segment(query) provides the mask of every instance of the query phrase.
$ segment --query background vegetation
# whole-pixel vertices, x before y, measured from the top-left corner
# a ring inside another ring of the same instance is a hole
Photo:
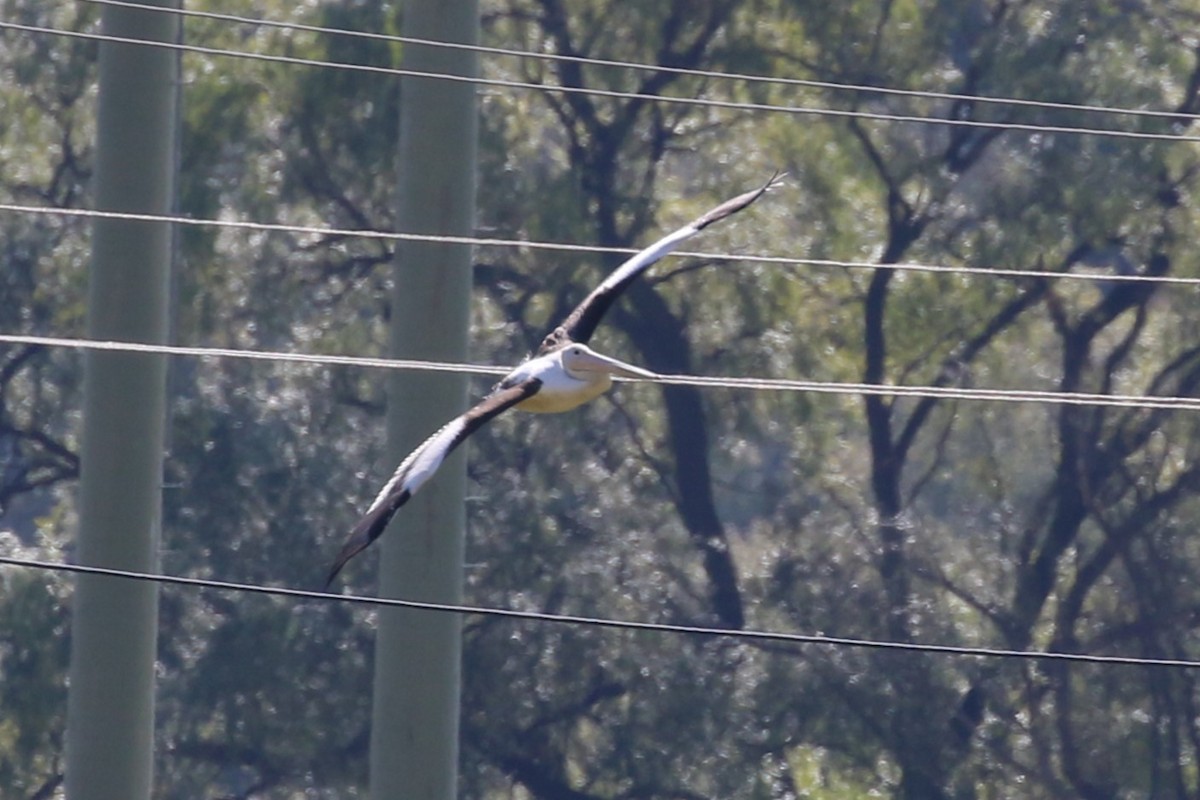
[[[661,372],[1191,397],[1200,389],[1200,334],[1192,285],[1069,279],[1086,272],[1200,278],[1195,247],[1200,4],[1037,0],[653,0],[495,0],[485,3],[485,44],[532,51],[828,82],[827,88],[524,58],[484,57],[487,78],[788,107],[791,113],[491,86],[481,88],[480,234],[497,238],[634,246],[784,169],[789,183],[699,245],[747,259],[668,262],[627,294],[593,341],[602,351]],[[946,644],[1200,660],[1197,414],[1163,409],[631,386],[563,417],[504,416],[470,443],[468,600],[476,604],[631,619]],[[465,629],[462,796],[477,798],[1187,798],[1200,794],[1200,672],[797,647],[472,618]],[[310,588],[384,474],[381,374],[366,370],[181,357],[173,362],[162,565],[167,573]],[[164,798],[365,797],[373,617],[348,606],[163,588],[157,794]],[[399,83],[388,75],[185,54],[179,209],[192,217],[390,230]],[[184,344],[371,355],[383,352],[390,245],[378,239],[190,227],[181,230],[175,337]],[[6,554],[70,558],[82,359],[70,349],[0,348],[0,546]],[[95,92],[94,42],[3,29],[0,51],[0,202],[87,208]],[[0,786],[5,797],[52,797],[60,783],[70,579],[50,572],[0,570]],[[514,364],[618,259],[497,247],[478,249],[473,347],[478,362]],[[0,212],[0,331],[81,336],[89,228],[80,218]],[[397,65],[401,44],[189,18],[187,42],[351,64]],[[199,1],[188,8],[402,34],[395,3],[268,3],[239,8]],[[99,12],[93,3],[3,0],[4,22],[93,31]],[[980,101],[977,96],[1159,110],[1157,117]],[[1027,277],[892,270],[895,262],[1036,271]],[[857,268],[755,262],[766,254],[882,265]],[[372,558],[346,571],[351,590],[373,591]],[[1068,127],[1105,128],[1159,138],[1069,133]],[[837,88],[845,84],[918,90],[917,96]],[[954,120],[995,121],[1018,127],[953,127]]]

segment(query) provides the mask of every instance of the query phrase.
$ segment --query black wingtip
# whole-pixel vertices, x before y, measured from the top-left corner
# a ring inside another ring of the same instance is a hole
[[[355,555],[362,550],[364,546],[347,553],[344,549],[339,555],[332,566],[322,587],[322,591],[329,592],[335,579],[347,562]]]
[[[747,192],[723,203],[700,217],[694,224],[695,230],[701,230],[708,226],[740,211],[754,202],[771,188],[779,185],[786,176],[786,172],[776,171],[767,182],[758,188]]]
[[[396,512],[410,497],[411,493],[405,490],[387,502],[367,513],[351,532],[331,567],[324,585],[324,591],[328,591],[336,577],[349,560],[365,549],[381,535]]]
[[[372,539],[364,535],[356,528],[345,544],[331,567],[324,585],[323,590],[328,592],[336,577],[348,561],[368,546]]]

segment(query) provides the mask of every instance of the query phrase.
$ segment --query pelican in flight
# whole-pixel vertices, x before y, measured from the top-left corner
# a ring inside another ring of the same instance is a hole
[[[567,316],[543,341],[535,354],[503,378],[483,400],[435,432],[404,459],[349,535],[327,576],[326,589],[346,563],[381,535],[396,512],[437,471],[448,454],[492,418],[513,407],[536,413],[555,413],[571,410],[601,395],[612,386],[612,377],[655,378],[653,373],[600,354],[586,346],[602,318],[617,297],[641,273],[685,241],[710,226],[746,208],[780,180],[778,173],[762,186],[727,201],[642,250],[618,267]]]

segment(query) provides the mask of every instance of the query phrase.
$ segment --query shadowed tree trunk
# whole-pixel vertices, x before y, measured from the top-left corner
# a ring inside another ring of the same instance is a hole
[[[610,117],[597,108],[597,99],[581,94],[566,94],[560,99],[546,95],[570,136],[569,152],[587,204],[595,221],[596,245],[628,247],[648,233],[654,216],[648,209],[657,165],[674,134],[668,120],[652,115],[653,105],[644,100],[630,99],[615,107]],[[744,616],[736,569],[713,497],[705,415],[698,390],[688,387],[662,387],[671,447],[674,455],[674,495],[681,518],[701,556],[709,583],[710,611],[717,624],[730,628],[742,628]],[[682,321],[672,315],[665,302],[643,283],[633,286],[627,294],[636,309],[635,316],[617,315],[651,370],[692,372],[691,350]],[[734,8],[734,3],[709,3],[700,14],[692,3],[674,2],[663,26],[659,63],[682,68],[701,68],[711,44]],[[578,54],[560,1],[541,0],[542,23],[561,54]],[[650,71],[641,78],[636,93],[655,96],[679,78],[675,73]],[[584,79],[578,62],[557,62],[558,78],[566,86],[584,86]],[[620,175],[642,174],[640,187],[619,186]],[[620,226],[619,218],[631,218],[629,225]],[[639,126],[649,126],[649,133],[634,130]]]

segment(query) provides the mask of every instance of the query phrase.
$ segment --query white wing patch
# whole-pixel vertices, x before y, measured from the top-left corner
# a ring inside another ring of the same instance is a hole
[[[467,417],[463,415],[449,422],[429,437],[408,456],[398,467],[390,480],[385,484],[364,515],[368,516],[388,501],[388,498],[401,491],[407,490],[412,495],[438,470],[446,455],[465,434]]]
[[[611,289],[659,260],[674,250],[683,242],[697,234],[700,230],[691,223],[660,239],[619,266],[592,293],[597,294]]]
[[[609,290],[645,269],[676,249],[679,245],[697,234],[707,226],[743,209],[771,188],[778,185],[783,175],[777,172],[768,182],[758,189],[743,194],[724,203],[655,242],[629,259],[614,270],[592,294],[597,294]]]

